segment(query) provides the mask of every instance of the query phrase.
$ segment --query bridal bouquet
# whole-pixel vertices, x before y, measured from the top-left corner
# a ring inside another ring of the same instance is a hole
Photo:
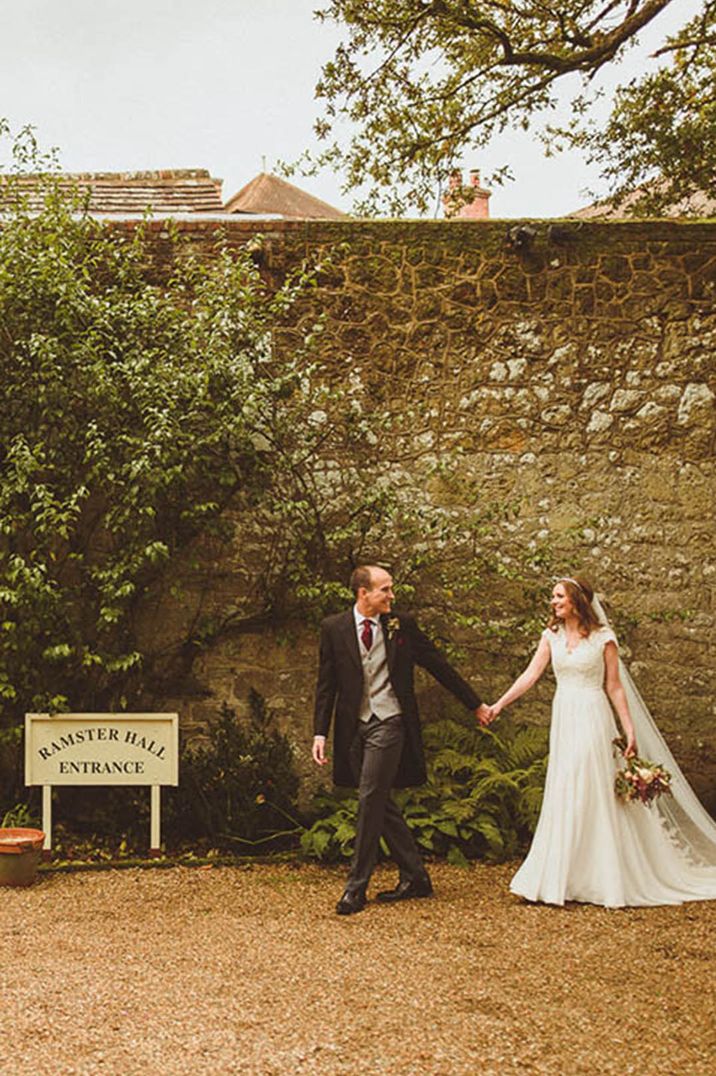
[[[636,757],[625,759],[625,767],[618,770],[615,779],[615,792],[618,797],[626,802],[637,801],[649,805],[662,794],[671,792],[671,774],[661,765]],[[613,742],[623,751],[624,742],[618,739]]]

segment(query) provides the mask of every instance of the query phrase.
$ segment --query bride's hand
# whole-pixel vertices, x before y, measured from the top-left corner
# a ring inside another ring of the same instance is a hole
[[[637,752],[637,747],[634,735],[628,737],[626,746],[623,752],[624,757],[628,759],[636,756]]]

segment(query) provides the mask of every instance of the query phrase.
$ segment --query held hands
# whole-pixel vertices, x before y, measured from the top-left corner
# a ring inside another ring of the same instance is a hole
[[[482,727],[486,727],[492,723],[498,716],[503,708],[499,701],[497,703],[490,705],[482,703],[475,712],[479,723]]]
[[[328,763],[328,759],[325,753],[326,737],[322,736],[314,736],[312,751],[312,757],[314,762],[320,766],[322,766]]]
[[[483,727],[487,727],[497,715],[494,712],[494,708],[482,702],[475,712],[478,722]]]

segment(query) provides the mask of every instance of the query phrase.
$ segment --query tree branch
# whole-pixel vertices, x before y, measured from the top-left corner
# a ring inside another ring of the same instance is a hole
[[[642,9],[628,16],[611,33],[595,35],[596,43],[566,58],[553,53],[528,50],[516,51],[507,35],[497,27],[489,29],[484,20],[475,20],[468,16],[457,16],[453,21],[469,30],[487,30],[496,36],[503,48],[503,66],[542,66],[561,74],[580,70],[587,71],[597,68],[607,61],[612,59],[620,47],[635,35],[669,4],[672,0],[648,0]]]

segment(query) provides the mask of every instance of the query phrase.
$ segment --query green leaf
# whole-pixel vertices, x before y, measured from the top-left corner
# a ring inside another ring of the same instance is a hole
[[[453,865],[461,867],[469,867],[469,862],[460,848],[456,845],[451,845],[446,855],[447,862]]]
[[[72,647],[66,643],[59,643],[43,649],[42,656],[45,660],[54,662],[63,660],[72,656],[73,652]]]

